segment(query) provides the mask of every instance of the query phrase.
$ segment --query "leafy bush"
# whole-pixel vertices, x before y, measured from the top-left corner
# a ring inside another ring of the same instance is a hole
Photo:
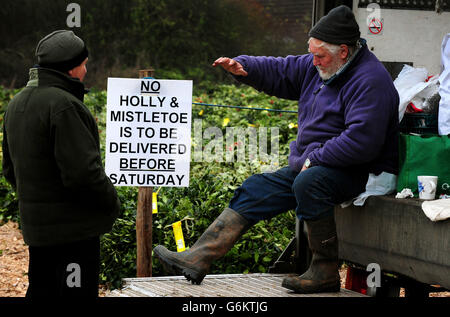
[[[18,222],[20,221],[18,207],[18,203],[16,194],[9,183],[8,184],[4,177],[0,177],[0,226],[4,222],[13,221]],[[2,170],[0,167],[0,171]]]
[[[17,196],[12,187],[6,180],[3,176],[2,170],[2,166],[0,164],[0,174],[1,172],[0,181],[0,225],[4,222],[6,222],[10,220],[18,222],[20,221],[19,216]],[[0,85],[0,123],[3,128],[3,116],[6,109],[7,105],[14,95],[21,90],[14,90],[4,89]],[[2,129],[0,129],[0,143],[2,143],[3,137]],[[2,159],[2,149],[0,146],[0,159]]]
[[[243,162],[191,162],[190,186],[185,188],[162,188],[158,195],[158,214],[153,216],[153,245],[161,244],[172,250],[176,250],[171,224],[182,219],[186,248],[192,245],[228,204],[233,195],[234,190],[249,176],[259,172],[269,163],[247,160]],[[223,259],[214,263],[211,269],[211,274],[230,273],[266,272],[268,268],[277,258],[293,236],[295,224],[295,212],[289,212],[278,216],[271,220],[258,223],[243,236]],[[122,278],[136,276],[136,235],[135,224],[137,204],[137,187],[117,187],[117,192],[122,203],[120,214],[111,231],[101,237],[101,282],[114,288],[119,286]],[[282,166],[287,165],[288,143],[296,137],[296,114],[212,107],[193,104],[192,119],[202,119],[203,130],[209,127],[219,127],[225,136],[227,127],[279,127],[280,160],[278,164]],[[295,109],[295,102],[270,97],[248,87],[228,85],[207,88],[193,97],[193,102],[226,105],[283,109]],[[106,91],[92,90],[85,98],[85,103],[97,120],[101,139],[101,147],[103,159],[106,130]],[[17,197],[2,176],[0,180],[0,219],[17,219]],[[3,112],[6,104],[17,91],[8,91],[0,87],[0,112]],[[153,276],[163,275],[161,264],[154,257],[153,262]],[[202,140],[204,147],[209,140]],[[192,134],[193,144],[197,141]]]

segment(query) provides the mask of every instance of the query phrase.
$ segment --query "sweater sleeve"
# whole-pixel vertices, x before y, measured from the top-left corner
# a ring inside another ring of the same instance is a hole
[[[248,73],[248,76],[233,76],[240,82],[247,84],[258,90],[277,97],[287,99],[298,100],[301,93],[301,89],[307,68],[311,65],[311,55],[304,55],[281,57],[250,56],[244,55],[233,58],[240,63]]]
[[[116,191],[110,180],[106,175],[102,164],[98,142],[93,133],[87,114],[80,112],[75,105],[57,113],[53,116],[52,125],[52,132],[54,136],[54,154],[56,162],[59,168],[63,184],[68,188],[83,195],[87,199],[104,211],[111,212],[117,209],[119,205]]]
[[[327,141],[320,147],[311,152],[308,157],[309,157],[313,165],[319,165],[341,167],[353,166],[368,163],[374,160],[379,156],[385,141],[389,124],[395,114],[393,111],[398,106],[398,95],[381,82],[369,84],[361,84],[354,90],[345,94],[343,97],[346,104],[344,112],[345,122],[345,130],[338,136],[332,138]],[[396,99],[397,104],[393,105]]]

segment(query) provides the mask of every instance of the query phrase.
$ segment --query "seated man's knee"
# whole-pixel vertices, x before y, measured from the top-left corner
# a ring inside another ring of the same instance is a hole
[[[300,173],[296,178],[292,186],[292,189],[295,195],[298,205],[296,211],[298,216],[304,217],[305,219],[312,218],[319,215],[324,212],[328,212],[333,206],[331,194],[327,188],[326,179],[319,167],[312,167]]]
[[[261,182],[262,176],[261,174],[254,174],[245,179],[241,186],[246,186],[244,187],[252,186]]]
[[[297,200],[311,196],[311,193],[314,188],[313,188],[317,183],[318,176],[315,172],[314,167],[299,173],[295,179],[292,185],[292,189],[297,199]]]

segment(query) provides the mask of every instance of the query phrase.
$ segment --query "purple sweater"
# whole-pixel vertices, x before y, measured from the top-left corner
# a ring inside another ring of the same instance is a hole
[[[255,57],[242,55],[234,59],[242,64],[248,73],[247,77],[235,76],[236,79],[270,95],[287,99],[298,100],[298,138],[290,144],[289,166],[296,171],[300,171],[306,158],[310,159],[313,165],[345,168],[378,174],[384,171],[389,173],[398,174],[398,109],[399,97],[389,74],[379,60],[364,45],[344,72],[327,85],[324,84],[313,64],[313,54],[284,57]]]

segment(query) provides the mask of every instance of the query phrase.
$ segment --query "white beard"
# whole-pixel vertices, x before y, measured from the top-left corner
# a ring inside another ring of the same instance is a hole
[[[316,65],[316,70],[317,68],[320,78],[325,81],[329,79],[338,72],[338,71],[345,63],[341,61],[336,57],[333,61],[331,65],[325,69],[321,69],[317,66]]]

